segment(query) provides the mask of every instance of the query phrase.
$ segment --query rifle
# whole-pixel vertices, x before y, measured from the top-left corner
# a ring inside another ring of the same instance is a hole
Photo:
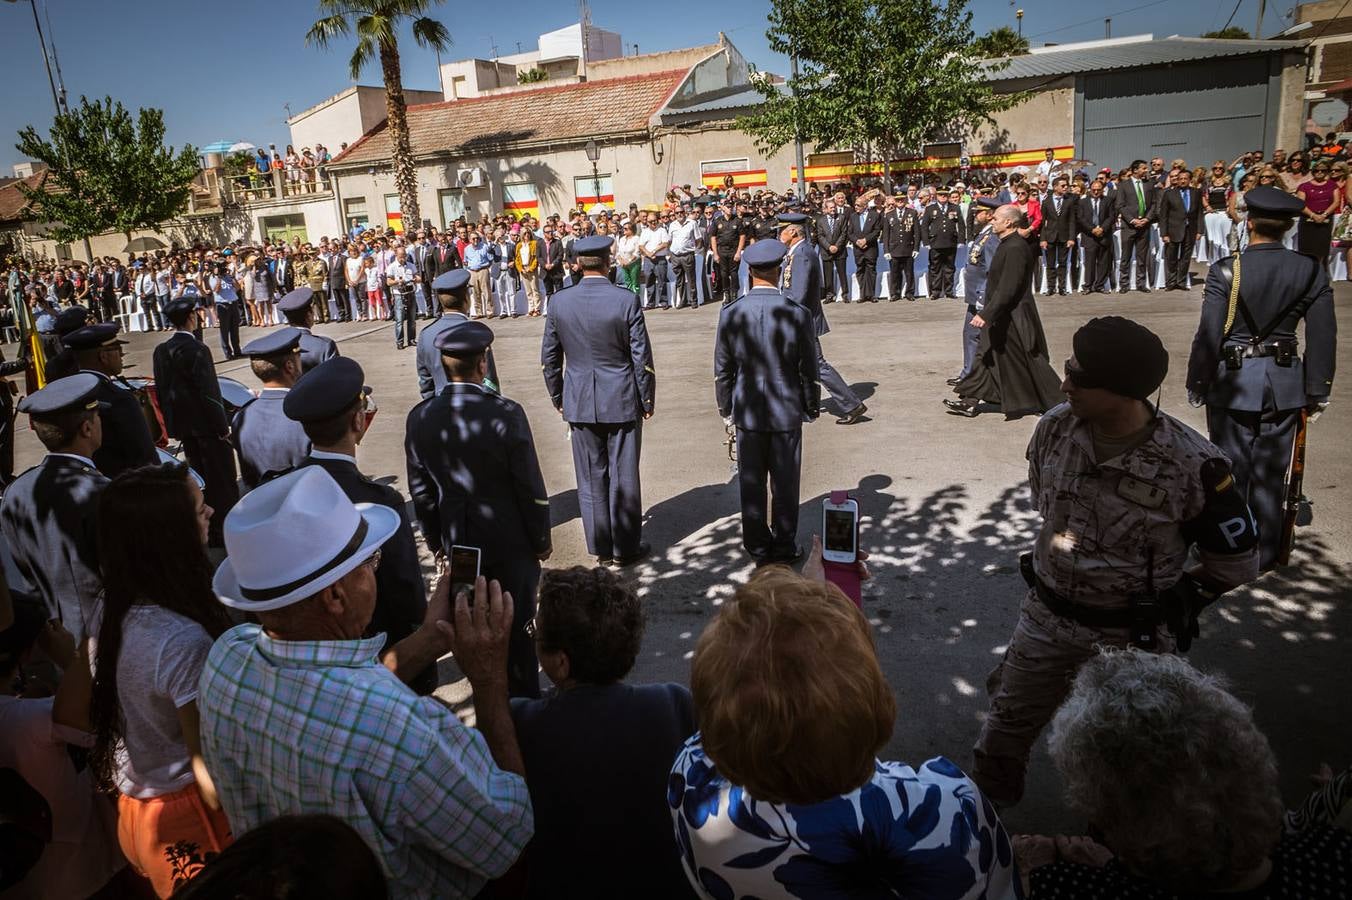
[[[1303,481],[1305,465],[1305,455],[1309,414],[1307,409],[1302,409],[1292,452],[1277,559],[1278,564],[1288,564],[1294,543],[1294,531],[1297,524],[1306,524],[1310,518],[1310,501],[1303,494]]]

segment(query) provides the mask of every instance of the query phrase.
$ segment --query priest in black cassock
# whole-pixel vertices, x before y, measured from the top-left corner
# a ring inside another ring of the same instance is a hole
[[[1016,239],[1024,214],[1013,204],[999,208],[992,219],[992,229],[1001,240],[989,270],[984,307],[970,322],[982,331],[976,359],[970,372],[953,389],[959,399],[944,399],[945,406],[955,414],[975,418],[982,402],[998,405],[1008,419],[1046,411],[1065,400],[1060,388],[1061,380],[1050,365],[1047,343],[1032,292],[1036,258],[1027,241]]]

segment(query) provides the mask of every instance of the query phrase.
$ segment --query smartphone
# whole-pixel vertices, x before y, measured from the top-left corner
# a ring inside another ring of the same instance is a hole
[[[845,497],[836,502],[829,498],[823,502],[823,559],[828,562],[851,565],[857,562],[859,522],[859,510],[857,501],[851,498]]]
[[[475,584],[480,573],[481,552],[479,548],[460,545],[453,545],[450,552],[449,569],[452,578],[451,591],[452,603],[462,591],[467,592],[469,604],[473,606]]]

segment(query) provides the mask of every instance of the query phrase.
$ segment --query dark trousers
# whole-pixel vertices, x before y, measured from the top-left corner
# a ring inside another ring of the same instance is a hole
[[[738,428],[736,436],[743,544],[749,555],[759,563],[794,558],[799,509],[799,490],[801,458],[801,429],[788,432],[755,432]],[[767,495],[767,480],[773,502]]]
[[[1196,237],[1189,229],[1180,241],[1169,241],[1165,246],[1165,262],[1166,289],[1172,287],[1187,288],[1189,269]]]
[[[675,295],[672,299],[674,306],[686,305],[694,307],[699,305],[697,284],[695,275],[696,269],[694,252],[686,254],[671,254],[670,258],[675,278]]]
[[[531,558],[517,558],[483,566],[482,573],[487,580],[498,580],[504,592],[510,592],[513,600],[513,622],[508,644],[508,688],[510,697],[538,698],[540,694],[538,662],[534,639],[527,634],[527,624],[534,618],[536,607],[535,599],[541,570],[538,560]]]
[[[1069,255],[1074,251],[1063,242],[1048,242],[1045,252],[1047,264],[1048,293],[1056,293],[1065,292],[1067,285],[1067,272]]]
[[[12,383],[7,379],[0,379],[0,489],[14,479],[14,460],[15,418],[13,394],[11,392]]]
[[[908,252],[898,254],[894,254],[889,262],[889,291],[890,299],[896,300],[904,296],[911,299],[915,298],[915,274],[914,257]]]
[[[102,321],[107,322],[116,321],[116,316],[120,313],[119,302],[117,297],[112,294],[105,294],[102,298],[101,304],[102,310]]]
[[[1119,260],[1119,288],[1125,290],[1131,286],[1131,269],[1133,252],[1135,253],[1136,285],[1137,289],[1149,287],[1149,263],[1150,229],[1148,225],[1140,229],[1136,229],[1127,224],[1122,224],[1120,232],[1121,256]]]
[[[398,290],[393,291],[392,317],[396,347],[401,350],[406,344],[414,344],[416,340],[416,311],[414,295],[410,285],[408,291]]]
[[[716,294],[719,300],[726,302],[733,300],[738,296],[739,289],[738,280],[738,264],[731,253],[725,255],[720,251],[717,260]]]
[[[323,324],[329,321],[328,291],[324,287],[314,293],[311,303],[315,323]]]
[[[844,412],[849,412],[858,407],[861,401],[831,364],[825,358],[819,338],[816,342],[817,359],[819,372],[818,380]]]
[[[859,285],[859,302],[875,300],[877,279],[877,259],[876,250],[872,252],[863,251],[854,249],[855,274]],[[851,298],[847,281],[844,299],[848,302]]]
[[[963,366],[958,376],[959,379],[965,378],[970,373],[977,354],[981,333],[981,329],[971,323],[972,318],[980,313],[975,305],[968,303],[963,321],[962,336],[963,360]]]
[[[231,445],[224,436],[191,435],[181,439],[184,454],[190,467],[200,475],[206,484],[203,492],[205,501],[213,510],[209,528],[209,547],[223,547],[222,531],[224,520],[239,498],[235,460]]]
[[[563,270],[560,266],[557,270],[544,270],[543,278],[544,280],[544,294],[547,298],[562,289],[563,281]]]
[[[222,351],[227,360],[242,355],[239,339],[241,305],[240,301],[226,302],[218,301],[216,305],[219,327],[219,334]]]
[[[847,272],[847,259],[843,250],[833,259],[823,259],[823,300],[831,300],[839,293],[848,301],[850,294],[850,284]]]
[[[163,330],[164,323],[157,297],[153,295],[147,295],[140,298],[141,307],[146,319],[146,330]]]
[[[1102,291],[1108,288],[1107,282],[1110,274],[1112,258],[1112,245],[1106,234],[1104,239],[1087,238],[1083,241],[1085,278],[1083,282],[1085,289],[1092,291]]]
[[[643,259],[644,284],[646,288],[652,291],[651,298],[645,308],[654,308],[660,306],[670,306],[670,301],[667,295],[667,280],[668,258],[664,256]],[[609,274],[613,283],[614,277],[614,270]]]
[[[1260,552],[1260,567],[1264,570],[1274,567],[1279,549],[1287,474],[1299,421],[1299,409],[1248,411],[1207,407],[1207,421],[1210,440],[1230,458],[1237,490],[1247,501],[1257,524]]]
[[[589,553],[601,558],[617,558],[636,555],[641,541],[642,505],[639,472],[641,444],[641,420],[622,423],[572,423],[571,445],[578,487],[578,501]]]
[[[930,247],[929,252],[928,296],[932,298],[955,296],[955,270],[956,248],[938,248]]]

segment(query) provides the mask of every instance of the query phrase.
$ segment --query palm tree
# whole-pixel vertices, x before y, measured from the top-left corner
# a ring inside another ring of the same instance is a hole
[[[355,83],[358,79],[364,66],[378,54],[382,70],[386,94],[387,123],[393,140],[392,160],[402,219],[417,224],[421,219],[416,187],[417,179],[408,129],[397,33],[405,20],[412,20],[411,29],[414,40],[421,47],[444,51],[452,44],[449,32],[442,23],[425,15],[430,6],[443,0],[319,0],[319,10],[323,17],[313,24],[306,35],[306,43],[325,48],[338,38],[355,32],[357,43],[350,60],[350,74]]]

